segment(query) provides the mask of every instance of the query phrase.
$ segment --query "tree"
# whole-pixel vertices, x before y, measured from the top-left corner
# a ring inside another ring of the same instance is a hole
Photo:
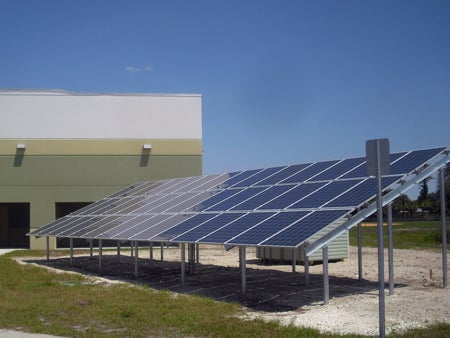
[[[429,196],[428,181],[432,178],[430,177],[429,177],[425,179],[420,183],[421,189],[417,200],[419,205],[423,210],[427,210],[429,206]]]
[[[404,218],[407,216],[412,217],[416,209],[414,202],[410,200],[410,198],[405,194],[403,194],[394,200],[392,206],[393,214],[401,217]]]

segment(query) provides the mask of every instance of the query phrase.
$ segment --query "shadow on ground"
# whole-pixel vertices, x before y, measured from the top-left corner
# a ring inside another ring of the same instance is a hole
[[[145,285],[157,290],[167,290],[179,293],[206,296],[219,301],[234,302],[253,310],[266,312],[301,311],[303,306],[321,303],[323,299],[323,276],[318,274],[310,274],[310,284],[306,285],[304,271],[295,273],[276,270],[272,266],[254,262],[250,262],[257,268],[247,267],[247,291],[244,296],[241,291],[241,276],[239,267],[227,267],[197,263],[194,274],[188,274],[188,263],[186,269],[185,283],[181,285],[181,271],[180,262],[162,261],[154,261],[151,269],[149,259],[139,259],[139,277],[135,278],[135,259],[128,256],[121,256],[119,261],[116,255],[104,255],[102,260],[103,272],[99,274],[99,263],[97,257],[92,258],[88,256],[75,256],[72,266],[69,258],[64,257],[47,260],[27,260],[26,262],[68,271],[72,271],[93,276],[99,276],[111,280]],[[329,280],[330,290],[330,299],[352,294],[371,293],[378,294],[378,283],[365,280],[360,281],[352,278],[330,276]],[[304,268],[298,266],[297,271]]]

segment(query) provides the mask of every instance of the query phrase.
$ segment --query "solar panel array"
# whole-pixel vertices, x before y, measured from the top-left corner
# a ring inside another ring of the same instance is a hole
[[[172,179],[135,184],[46,225],[30,234],[36,236],[161,242],[225,244],[232,245],[297,247],[320,230],[345,216],[375,197],[376,191],[375,177],[368,177],[365,158],[354,158],[235,172],[223,174]],[[389,189],[403,178],[443,151],[445,147],[391,154],[391,174],[382,178],[383,190]]]

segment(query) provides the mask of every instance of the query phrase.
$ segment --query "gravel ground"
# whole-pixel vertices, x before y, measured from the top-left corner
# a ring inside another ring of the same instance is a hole
[[[375,248],[363,248],[363,280],[358,282],[357,259],[356,247],[349,247],[349,259],[329,264],[330,300],[328,305],[323,306],[323,288],[322,265],[318,264],[310,267],[310,283],[307,287],[304,282],[303,267],[297,266],[297,273],[292,273],[292,265],[264,265],[256,258],[254,248],[247,248],[247,292],[245,296],[241,293],[241,282],[237,248],[227,251],[218,246],[207,246],[200,249],[200,261],[194,274],[187,274],[184,286],[180,282],[180,250],[176,248],[164,249],[164,261],[159,261],[159,252],[156,248],[154,266],[150,267],[148,250],[141,250],[139,267],[140,275],[137,280],[134,276],[134,258],[129,257],[129,250],[123,250],[119,262],[115,253],[105,254],[103,262],[104,272],[99,276],[97,256],[92,259],[88,256],[75,257],[72,267],[67,257],[53,258],[49,261],[33,258],[21,258],[23,264],[35,264],[59,271],[73,271],[82,273],[103,283],[129,282],[143,284],[156,289],[164,289],[180,293],[204,295],[222,301],[239,302],[246,311],[246,318],[258,317],[267,320],[276,320],[284,324],[313,327],[327,332],[352,333],[367,335],[378,335],[378,300],[377,253]],[[386,288],[386,329],[388,333],[392,330],[400,331],[408,328],[426,326],[436,322],[450,322],[450,294],[448,288],[442,288],[442,263],[440,251],[422,250],[394,250],[395,274],[395,293],[390,296]]]

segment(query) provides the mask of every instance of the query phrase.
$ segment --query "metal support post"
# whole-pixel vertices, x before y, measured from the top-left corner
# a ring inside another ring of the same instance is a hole
[[[102,239],[100,239],[99,242],[99,270],[101,274],[103,271],[102,253]]]
[[[49,238],[47,235],[46,240],[46,257],[47,261],[48,261],[50,257],[49,242]]]
[[[309,258],[306,254],[305,250],[306,248],[306,244],[303,248],[304,264],[305,281],[305,285],[309,286],[308,285],[310,284],[309,267]]]
[[[74,265],[73,264],[73,238],[69,238],[70,248],[70,266]]]
[[[358,280],[361,281],[362,281],[363,270],[362,267],[362,222],[358,223],[357,231],[358,243]]]
[[[135,256],[134,254],[135,262],[135,278],[137,279],[139,276],[139,249],[138,242],[136,241],[134,242]]]
[[[383,215],[382,192],[382,167],[381,163],[382,159],[380,139],[376,141],[375,156],[375,171],[377,191],[377,227],[378,249],[378,273],[379,295],[379,337],[384,338],[385,336],[385,293],[384,289],[385,285],[384,276],[384,250],[383,227]]]
[[[201,244],[196,244],[196,262],[198,265],[199,261],[199,245]]]
[[[189,244],[188,245],[188,254],[189,270],[189,274],[193,274],[195,270],[195,250],[194,245],[196,244],[191,243]]]
[[[293,248],[292,251],[292,272],[295,273],[296,271],[296,261],[297,259],[296,248]]]
[[[133,248],[134,250],[133,243],[134,245],[133,241],[130,241],[130,255],[133,259],[134,253],[134,251]]]
[[[117,241],[117,259],[120,264],[121,249],[121,245],[120,241]]]
[[[185,282],[185,243],[182,243],[180,244],[181,248],[181,282],[184,286]]]
[[[445,188],[444,173],[445,168],[441,168],[439,172],[440,176],[440,204],[441,212],[442,234],[442,255],[443,277],[443,286],[444,288],[448,286],[447,255],[447,235],[446,212]]]
[[[246,278],[246,247],[244,246],[240,246],[239,249],[239,259],[241,274],[242,294],[246,294],[247,287]]]
[[[93,239],[91,239],[89,240],[90,248],[90,259],[93,259]]]
[[[324,294],[324,305],[327,305],[329,302],[329,285],[328,266],[328,246],[324,246],[322,249],[323,255],[323,274]]]
[[[150,242],[149,245],[149,254],[150,268],[153,268],[153,242]]]
[[[163,250],[164,252],[163,246],[163,242],[161,242],[160,247],[160,260],[163,261]]]
[[[393,230],[392,209],[392,203],[387,204],[387,209],[388,215],[387,213],[388,221],[388,265],[389,273],[389,295],[393,295],[394,293],[394,267],[393,254],[394,256],[393,247]]]

